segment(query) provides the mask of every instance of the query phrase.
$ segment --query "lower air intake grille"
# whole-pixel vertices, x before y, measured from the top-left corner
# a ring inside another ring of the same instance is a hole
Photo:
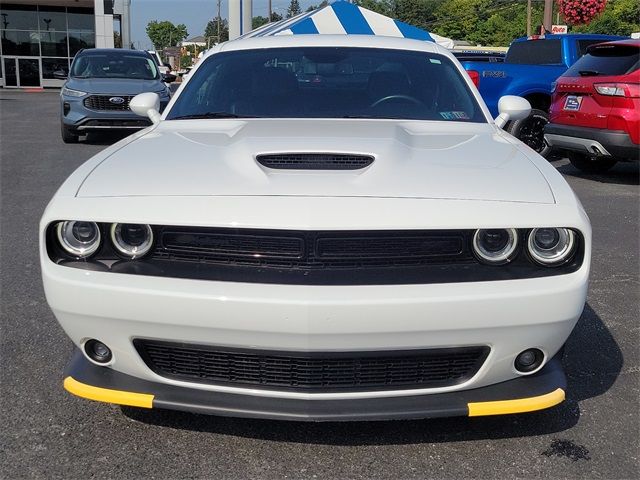
[[[472,378],[482,365],[489,352],[489,348],[484,346],[425,350],[360,352],[287,352],[232,349],[199,345],[136,339],[134,345],[149,368],[159,375],[173,379],[219,385],[305,392],[333,392],[410,389],[443,387],[460,384]]]
[[[332,154],[316,153],[312,154],[300,153],[291,153],[289,154],[269,154],[259,155],[255,158],[260,164],[268,168],[275,169],[314,170],[357,170],[367,167],[373,163],[374,157],[366,155],[342,154]]]

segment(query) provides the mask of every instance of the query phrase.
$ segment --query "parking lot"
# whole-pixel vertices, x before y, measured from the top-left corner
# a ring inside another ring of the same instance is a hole
[[[587,306],[567,345],[565,363],[569,384],[566,402],[550,410],[513,416],[386,422],[314,424],[223,418],[160,410],[146,411],[86,401],[67,394],[62,387],[62,371],[74,348],[47,307],[41,283],[38,254],[38,222],[47,203],[64,179],[79,165],[119,137],[94,137],[78,145],[64,145],[60,137],[58,94],[53,91],[34,93],[0,91],[1,216],[0,221],[1,308],[0,343],[1,426],[0,471],[1,478],[367,478],[505,478],[509,477],[596,478],[639,478],[640,418],[639,172],[638,164],[619,164],[605,176],[585,176],[563,160],[553,162],[580,198],[591,219],[595,236],[591,280]]]

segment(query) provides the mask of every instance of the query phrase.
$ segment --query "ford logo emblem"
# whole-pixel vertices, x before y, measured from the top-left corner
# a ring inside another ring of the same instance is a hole
[[[125,103],[125,99],[121,97],[112,97],[108,100],[112,103],[118,105],[124,104]]]

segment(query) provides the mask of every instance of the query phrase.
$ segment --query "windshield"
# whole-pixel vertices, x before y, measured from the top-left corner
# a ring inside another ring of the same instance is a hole
[[[78,78],[119,78],[152,80],[158,78],[158,72],[155,62],[149,57],[137,55],[94,53],[88,53],[80,56],[73,62],[71,76]]]
[[[592,47],[589,51],[589,53],[576,62],[563,76],[568,77],[591,76],[609,76],[624,75],[632,72],[640,67],[640,50],[636,47],[625,45],[604,45],[597,47]]]
[[[423,52],[366,48],[324,47],[297,47],[227,52],[213,55],[195,72],[169,113],[166,119],[233,117],[300,118],[384,118],[476,122],[487,122],[483,113],[460,72],[446,56]]]
[[[554,39],[546,40],[532,40],[515,42],[511,44],[506,56],[506,63],[515,64],[544,65],[557,65],[563,63],[562,56],[562,48],[560,40]]]

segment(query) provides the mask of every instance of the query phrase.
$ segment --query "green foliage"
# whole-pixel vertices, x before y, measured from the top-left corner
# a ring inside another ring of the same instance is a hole
[[[321,8],[327,6],[329,2],[327,0],[323,0],[320,4],[316,5],[312,5],[307,8],[306,12],[310,12],[319,8]]]
[[[291,0],[291,1],[288,8],[287,9],[287,15],[286,13],[287,18],[290,18],[297,15],[301,13],[301,8],[298,0]]]
[[[174,25],[174,24],[168,21],[159,22],[155,20],[148,23],[146,30],[147,35],[153,44],[156,50],[161,50],[167,47],[175,46],[188,36],[187,27],[183,24]]]
[[[261,16],[254,16],[252,19],[252,29],[254,30],[258,28],[263,25],[267,24],[269,20],[265,17]]]
[[[383,15],[395,17],[395,8],[396,0],[355,0],[355,4],[362,7],[375,12],[379,13]]]
[[[572,28],[572,32],[583,33],[595,33],[627,36],[634,32],[640,32],[640,2],[637,0],[609,0],[604,12],[587,25],[576,26]]]
[[[206,26],[204,35],[205,37],[211,45],[227,41],[229,40],[229,32],[228,21],[223,18],[217,17],[212,20],[208,22]],[[220,33],[220,38],[218,38],[218,30]],[[219,30],[217,29],[219,24]]]

